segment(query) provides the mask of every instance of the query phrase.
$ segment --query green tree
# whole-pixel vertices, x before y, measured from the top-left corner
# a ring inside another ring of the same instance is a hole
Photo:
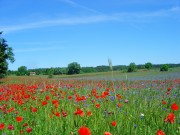
[[[129,64],[128,68],[128,72],[135,72],[137,68],[136,64],[133,62]]]
[[[18,68],[17,76],[18,75],[19,76],[23,76],[28,74],[27,69],[27,67],[26,66],[22,66]]]
[[[145,64],[145,68],[149,70],[150,69],[152,68],[152,63],[148,62],[146,63]]]
[[[12,63],[15,61],[14,56],[13,49],[7,45],[9,44],[5,43],[8,42],[3,38],[1,37],[2,33],[1,31],[0,34],[0,78],[3,78],[7,75],[8,65],[7,59],[8,60]]]
[[[68,64],[68,74],[79,74],[81,69],[80,64],[79,64],[76,62],[71,62],[73,63]]]
[[[168,67],[169,68],[167,64],[165,64],[160,67],[160,71],[168,71]]]

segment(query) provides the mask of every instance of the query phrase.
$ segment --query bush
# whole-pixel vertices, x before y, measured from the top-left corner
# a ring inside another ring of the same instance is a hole
[[[145,63],[145,68],[148,69],[148,70],[152,68],[152,63],[148,62],[149,63]]]
[[[132,63],[129,64],[128,68],[128,72],[135,72],[137,68],[136,64],[132,62]]]
[[[160,67],[160,71],[168,71],[168,67],[169,68],[167,64],[165,64]]]
[[[71,62],[73,63],[68,64],[68,74],[79,74],[81,69],[80,64],[79,64],[76,62]]]

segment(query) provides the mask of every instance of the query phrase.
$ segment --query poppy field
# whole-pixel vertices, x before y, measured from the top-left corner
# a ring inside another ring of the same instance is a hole
[[[73,79],[51,79],[27,77],[22,78],[8,78],[4,79],[2,84],[0,84],[0,135],[17,135],[21,134],[24,135],[28,134],[35,135],[180,135],[180,115],[179,111],[180,95],[180,79],[162,80],[148,80],[120,81]]]

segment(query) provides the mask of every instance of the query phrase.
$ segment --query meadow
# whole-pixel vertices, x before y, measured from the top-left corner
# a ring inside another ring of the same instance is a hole
[[[113,72],[113,76],[111,72],[103,74],[94,75],[64,76],[55,76],[52,80],[41,76],[29,77],[9,77],[1,80],[0,89],[0,134],[5,135],[17,135],[21,134],[42,135],[180,135],[180,115],[179,111],[180,95],[180,79],[178,70],[176,71],[170,71],[166,73],[161,73],[156,71],[132,73],[130,74]]]

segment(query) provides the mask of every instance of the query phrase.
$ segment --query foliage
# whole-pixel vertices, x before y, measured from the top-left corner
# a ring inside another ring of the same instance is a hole
[[[8,60],[12,63],[15,61],[13,51],[11,47],[8,47],[8,44],[6,43],[7,41],[3,38],[1,36],[2,32],[0,32],[0,78],[4,78],[7,74],[8,66],[7,60]]]
[[[29,75],[28,74],[27,67],[25,66],[20,66],[18,69],[18,71],[16,75],[19,76]]]
[[[165,64],[160,67],[160,71],[168,71],[168,67],[169,68],[167,64]]]
[[[52,67],[50,70],[49,68],[48,74],[48,78],[53,78],[53,76],[54,72],[53,74],[54,71]]]
[[[81,69],[80,64],[79,64],[76,62],[71,62],[73,63],[68,64],[68,74],[79,74]]]
[[[131,63],[130,63],[128,68],[128,72],[135,72],[137,68],[136,64],[133,62]]]
[[[152,68],[152,63],[148,62],[146,63],[145,64],[145,68],[149,70],[150,69]]]

